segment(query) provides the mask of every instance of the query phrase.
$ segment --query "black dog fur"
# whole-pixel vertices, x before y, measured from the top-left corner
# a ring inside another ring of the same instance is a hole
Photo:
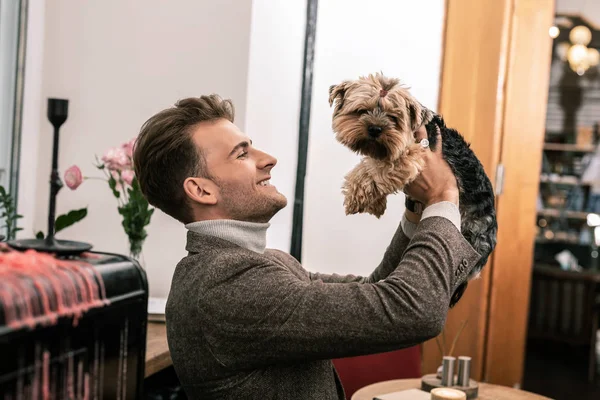
[[[426,124],[426,128],[431,149],[435,150],[437,144],[437,128],[439,128],[442,136],[442,153],[444,158],[448,163],[456,177],[459,190],[459,207],[461,215],[461,232],[465,238],[481,256],[479,263],[470,271],[469,278],[475,277],[483,268],[496,245],[497,226],[494,189],[480,162],[464,138],[455,130],[447,127],[442,117],[435,114],[432,120]],[[451,298],[450,308],[459,301],[467,287],[467,281],[460,285]]]

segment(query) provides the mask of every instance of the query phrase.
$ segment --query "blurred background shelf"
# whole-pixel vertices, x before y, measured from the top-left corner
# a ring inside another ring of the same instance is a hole
[[[536,243],[543,244],[556,244],[558,245],[563,244],[574,245],[589,246],[589,243],[580,243],[580,242],[579,238],[561,238],[557,239],[557,238],[550,239],[543,237],[538,236],[537,238],[536,236]]]
[[[561,217],[565,217],[570,219],[583,220],[587,220],[588,212],[574,211],[567,210],[551,209],[543,209],[538,211],[538,216],[553,217],[557,218]]]
[[[584,187],[595,186],[600,186],[600,181],[587,182],[583,182],[576,176],[568,175],[546,174],[540,174],[540,183],[554,184],[558,185],[571,186],[580,186]]]
[[[560,151],[592,153],[596,150],[595,146],[589,146],[574,144],[550,143],[544,143],[544,150],[553,151]]]

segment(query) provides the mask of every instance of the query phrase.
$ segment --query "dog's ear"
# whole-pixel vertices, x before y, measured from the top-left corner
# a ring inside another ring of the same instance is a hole
[[[433,116],[432,112],[417,101],[410,101],[407,106],[410,118],[412,122],[411,128],[413,132],[420,128],[424,124],[429,123]]]
[[[421,108],[419,103],[415,101],[407,101],[408,114],[411,122],[411,130],[414,132],[419,129],[422,123],[421,114]]]
[[[344,99],[345,94],[350,82],[349,81],[345,81],[337,85],[331,85],[329,89],[329,103],[331,107],[335,101],[337,101],[335,110],[336,112],[342,107]]]

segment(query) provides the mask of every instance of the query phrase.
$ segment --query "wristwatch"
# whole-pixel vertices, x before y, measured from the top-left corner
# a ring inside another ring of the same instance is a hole
[[[405,202],[405,207],[410,211],[418,215],[421,215],[424,209],[423,204],[417,201],[413,200],[407,196]]]

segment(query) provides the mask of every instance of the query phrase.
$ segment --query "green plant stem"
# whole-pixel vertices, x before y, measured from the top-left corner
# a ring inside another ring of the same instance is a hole
[[[2,211],[0,218],[5,218],[5,225],[1,227],[6,228],[6,235],[8,240],[14,239],[18,231],[23,229],[17,226],[17,220],[23,217],[17,213],[15,202],[10,194],[6,190],[3,186],[0,185],[0,211]]]
[[[122,180],[121,171],[119,171],[120,184],[122,191],[123,195],[123,199],[124,203],[128,203],[129,201],[129,197],[127,193],[127,189],[125,185],[125,182]]]

